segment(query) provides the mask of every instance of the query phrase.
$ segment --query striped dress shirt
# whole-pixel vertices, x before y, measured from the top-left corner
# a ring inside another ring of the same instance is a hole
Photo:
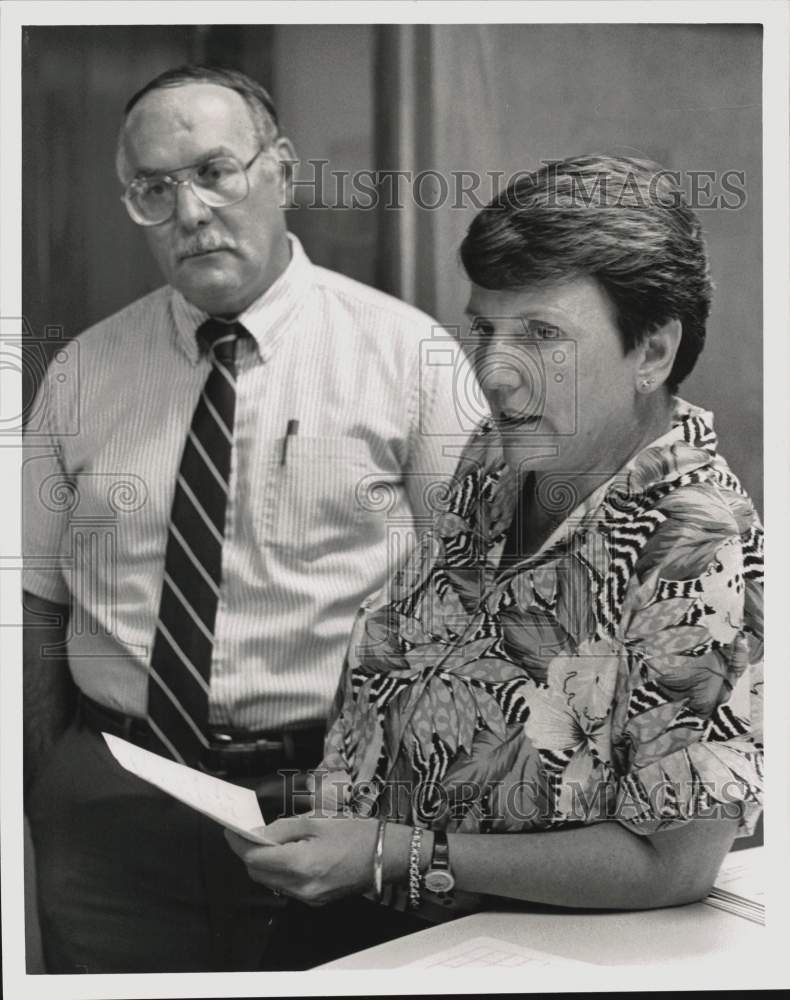
[[[211,723],[258,730],[324,720],[335,692],[354,616],[362,600],[379,588],[417,534],[428,528],[432,509],[468,436],[463,408],[456,408],[452,392],[460,374],[446,335],[429,316],[382,293],[313,264],[292,236],[290,265],[268,291],[238,318],[251,333],[239,362],[235,435],[209,705]],[[67,638],[70,667],[79,689],[98,702],[134,716],[144,716],[151,649],[162,585],[168,520],[184,439],[210,367],[194,336],[207,315],[165,286],[80,334],[52,367],[35,405],[37,433],[28,435],[23,476],[24,588],[41,597],[72,606]]]

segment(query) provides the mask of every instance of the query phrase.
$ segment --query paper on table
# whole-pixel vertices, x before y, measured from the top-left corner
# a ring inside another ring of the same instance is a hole
[[[730,853],[726,858],[716,879],[714,886],[704,903],[722,909],[759,924],[765,925],[765,884],[763,866],[764,855],[762,847],[756,847]]]
[[[763,903],[765,896],[763,864],[764,858],[763,851],[759,847],[746,849],[728,854],[715,881],[715,887],[720,888],[725,888],[751,901]]]
[[[255,793],[252,789],[237,786],[140,748],[104,731],[103,736],[115,759],[126,769],[227,828],[256,843],[270,845],[275,843],[254,830],[265,825]]]
[[[588,964],[543,952],[502,939],[485,936],[479,936],[398,967],[401,968],[427,968],[492,967],[509,968],[529,965],[547,967]]]

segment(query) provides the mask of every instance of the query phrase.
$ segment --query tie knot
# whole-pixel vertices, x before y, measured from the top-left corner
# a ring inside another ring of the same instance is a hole
[[[212,351],[216,359],[227,365],[233,365],[235,358],[235,350],[236,344],[241,337],[248,336],[248,330],[239,322],[224,322],[210,317],[198,328],[196,336],[205,349]]]

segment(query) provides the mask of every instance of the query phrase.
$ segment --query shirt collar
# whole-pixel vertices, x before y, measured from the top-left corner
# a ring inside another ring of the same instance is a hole
[[[645,446],[625,464],[621,470],[586,497],[547,541],[545,548],[560,536],[574,530],[568,526],[579,525],[589,514],[594,516],[614,486],[619,494],[629,498],[638,498],[660,484],[668,484],[709,464],[716,453],[717,442],[713,430],[713,413],[673,395],[672,400],[671,429]]]
[[[312,281],[313,266],[297,238],[289,233],[288,237],[291,251],[291,258],[285,270],[273,284],[241,314],[237,318],[251,334],[256,343],[261,360],[265,362],[270,358],[282,333],[292,325],[301,309],[306,297],[306,292]],[[178,344],[193,364],[197,364],[203,355],[195,335],[199,326],[208,318],[208,314],[190,302],[174,288],[171,295],[171,309]]]
[[[674,395],[672,401],[671,429],[648,444],[627,462],[619,472],[593,490],[555,529],[545,541],[538,552],[530,555],[526,560],[532,560],[578,530],[582,525],[596,522],[600,508],[615,485],[628,497],[640,496],[660,483],[668,483],[711,463],[717,455],[717,441],[713,428],[713,413]],[[497,496],[509,487],[512,491],[512,474],[506,465],[507,474],[497,484]],[[493,549],[492,556],[497,562],[504,544],[501,540]]]

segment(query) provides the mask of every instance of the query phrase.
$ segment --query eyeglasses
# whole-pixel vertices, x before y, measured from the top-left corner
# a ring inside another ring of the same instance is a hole
[[[178,186],[187,184],[196,197],[204,204],[213,208],[226,207],[243,201],[249,193],[249,179],[247,173],[265,147],[261,147],[247,164],[243,164],[233,156],[212,157],[196,165],[180,168],[169,173],[135,178],[128,186],[121,199],[125,205],[131,219],[137,224],[143,226],[155,226],[168,221],[175,212]],[[178,179],[176,174],[187,174],[183,179]]]

